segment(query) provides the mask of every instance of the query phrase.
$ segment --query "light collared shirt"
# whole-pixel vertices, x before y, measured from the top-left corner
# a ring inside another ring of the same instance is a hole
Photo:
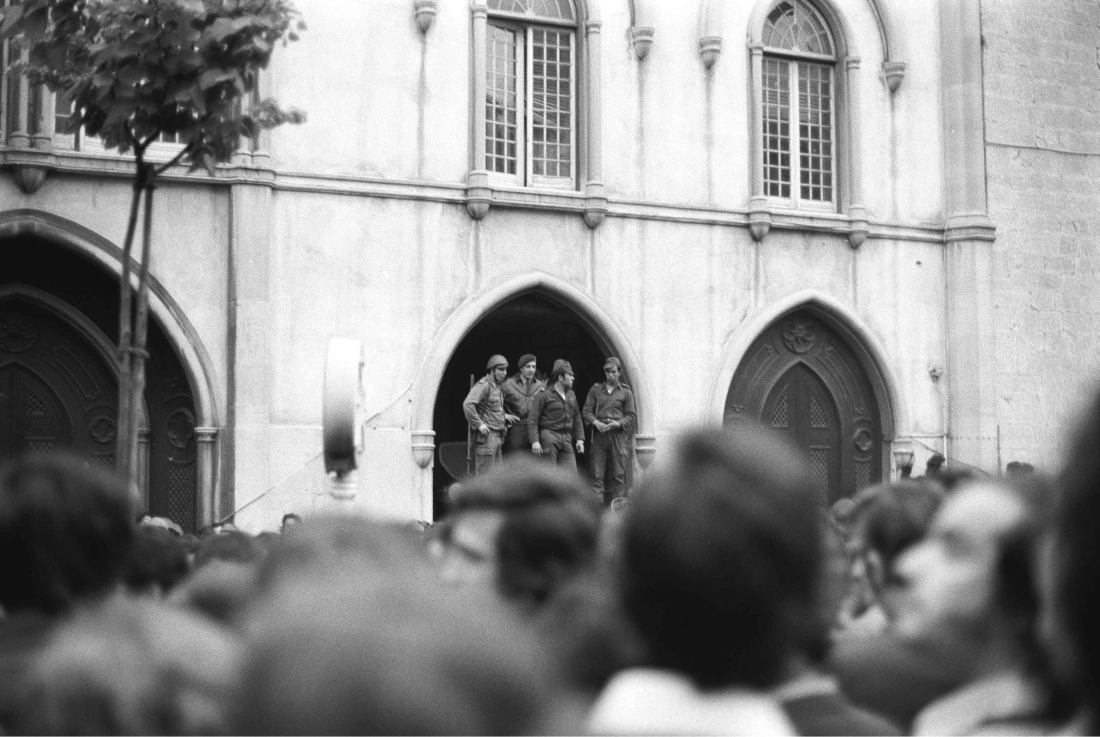
[[[614,676],[597,699],[588,717],[586,731],[590,734],[674,735],[679,734],[714,735],[795,735],[795,731],[775,700],[766,694],[744,688],[731,688],[701,691],[684,675],[665,670],[640,668],[624,670]]]
[[[1043,719],[1045,700],[1041,689],[1018,672],[1005,672],[972,682],[932,702],[917,715],[913,727],[913,735],[1034,735],[1048,733],[1057,726]]]

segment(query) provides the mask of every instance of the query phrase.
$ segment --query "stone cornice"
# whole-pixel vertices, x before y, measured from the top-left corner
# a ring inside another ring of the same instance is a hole
[[[415,200],[463,205],[467,203],[467,185],[460,183],[385,178],[377,176],[278,170],[235,163],[218,166],[216,177],[210,177],[205,171],[189,172],[186,166],[176,165],[159,177],[162,181],[217,186],[244,184],[267,186],[280,191]],[[749,228],[749,209],[642,200],[610,196],[606,197],[606,217]],[[113,154],[0,148],[0,168],[29,165],[42,166],[53,172],[82,176],[125,178],[133,177],[133,159]],[[870,219],[867,239],[941,243],[970,239],[994,240],[995,228],[985,214],[954,216],[946,223],[907,223]],[[494,208],[534,210],[584,215],[592,210],[592,193],[567,190],[491,187],[491,199]],[[777,230],[826,233],[846,237],[852,232],[852,219],[842,214],[770,208],[770,227]]]

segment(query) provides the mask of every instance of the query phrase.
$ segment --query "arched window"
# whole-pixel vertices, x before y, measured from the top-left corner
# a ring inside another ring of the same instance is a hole
[[[782,0],[768,13],[762,32],[761,118],[763,125],[762,147],[763,159],[763,193],[769,199],[801,208],[835,210],[837,202],[837,171],[836,79],[837,55],[836,46],[825,20],[813,6],[803,0]]]
[[[484,167],[492,179],[501,184],[571,188],[576,187],[578,162],[577,45],[577,15],[571,0],[487,0],[488,16],[485,59],[485,94]]]

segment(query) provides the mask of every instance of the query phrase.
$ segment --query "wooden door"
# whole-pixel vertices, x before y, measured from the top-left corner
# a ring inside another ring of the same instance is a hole
[[[872,379],[853,349],[835,329],[808,310],[799,310],[778,320],[750,346],[731,383],[726,403],[725,422],[758,421],[790,434],[799,447],[805,450],[824,502],[832,503],[882,479],[882,418]]]
[[[45,454],[59,448],[67,448],[72,446],[72,423],[61,401],[42,379],[27,368],[16,364],[10,364],[0,369],[0,458],[26,454]]]
[[[806,453],[817,489],[823,502],[830,505],[841,496],[840,425],[834,401],[822,381],[804,364],[798,363],[787,371],[776,384],[765,402],[762,419],[776,429],[789,434],[796,445]]]

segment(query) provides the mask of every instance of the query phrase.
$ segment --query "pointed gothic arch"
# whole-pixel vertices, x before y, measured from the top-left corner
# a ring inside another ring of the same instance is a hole
[[[743,418],[757,420],[791,434],[810,456],[812,466],[830,501],[890,475],[890,445],[894,438],[900,408],[878,344],[871,333],[845,307],[826,297],[812,292],[795,295],[759,314],[736,331],[711,394],[711,415],[725,423]]]
[[[200,525],[212,520],[220,483],[218,470],[221,466],[218,433],[221,421],[215,393],[215,376],[210,357],[195,329],[161,283],[150,275],[149,303],[154,329],[150,334],[150,352],[156,351],[152,341],[162,340],[160,351],[172,354],[169,363],[179,367],[162,376],[164,386],[153,388],[147,384],[146,409],[152,425],[160,417],[160,426],[152,429],[151,445],[160,444],[165,452],[151,457],[151,473],[164,488],[192,489],[190,501],[176,503],[175,513]],[[59,248],[58,254],[67,253],[90,260],[99,267],[94,273],[97,278],[114,280],[113,294],[117,296],[117,281],[121,273],[122,249],[90,229],[50,213],[29,209],[0,211],[0,256],[11,262],[18,252],[4,253],[5,248],[26,248],[28,238]],[[46,305],[85,340],[89,340],[88,320],[63,308],[64,301],[46,298]],[[107,367],[112,364],[113,347],[102,329],[91,335],[89,348],[101,355],[107,350]],[[151,403],[150,392],[158,392],[156,409]],[[9,279],[5,279],[9,291],[18,290]],[[113,324],[100,319],[100,326]],[[131,263],[135,275],[138,265]]]

